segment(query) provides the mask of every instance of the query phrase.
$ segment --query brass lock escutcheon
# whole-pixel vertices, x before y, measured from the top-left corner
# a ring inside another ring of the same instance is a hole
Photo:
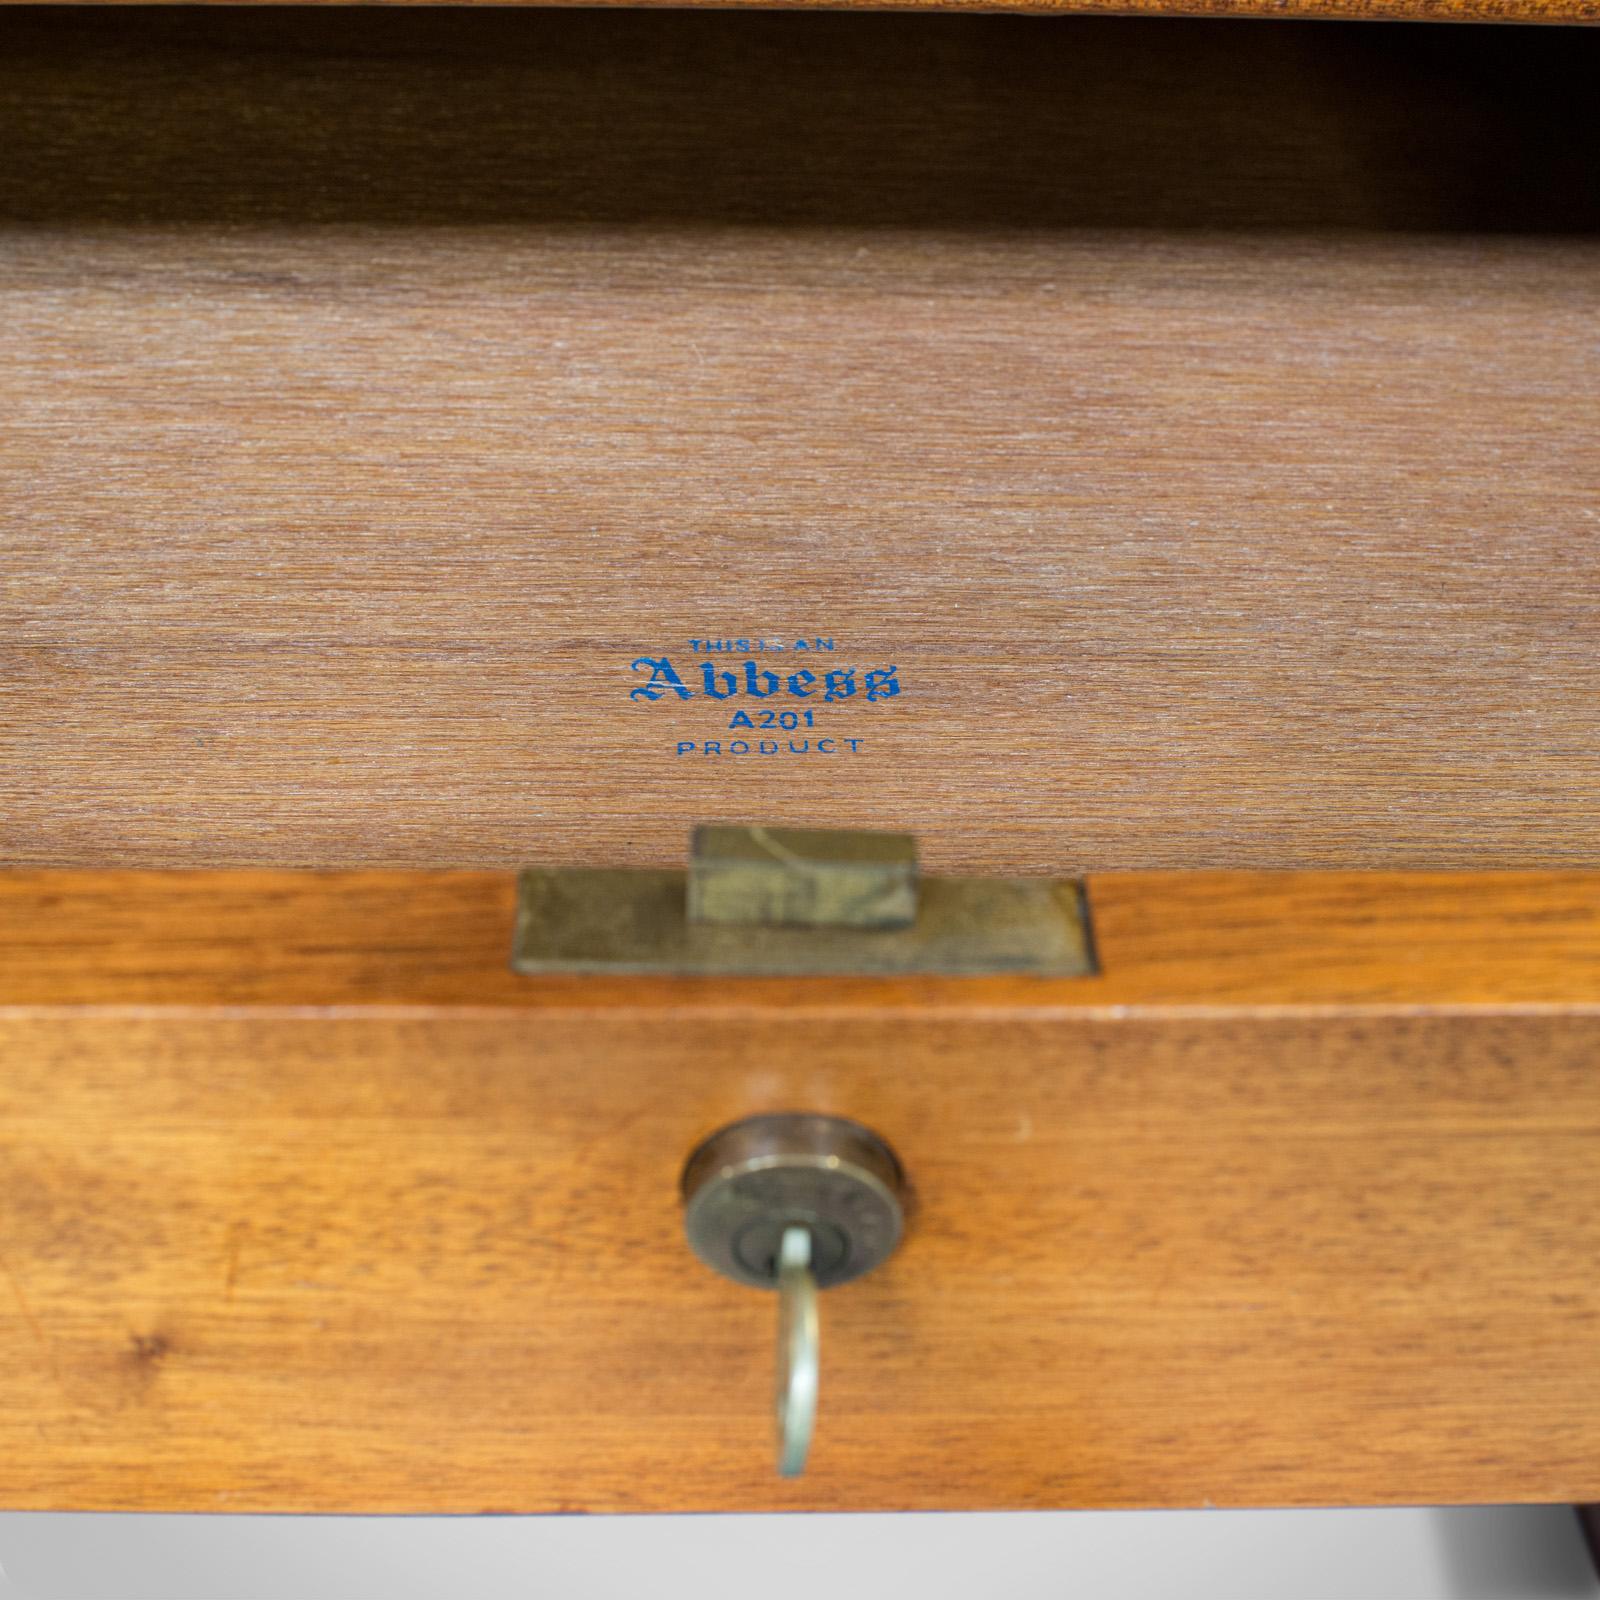
[[[897,1156],[881,1136],[846,1118],[806,1113],[779,1113],[753,1116],[714,1132],[691,1153],[682,1175],[686,1233],[692,1249],[707,1265],[740,1283],[779,1292],[779,1324],[775,1399],[778,1471],[794,1476],[804,1469],[814,1428],[820,1368],[818,1291],[868,1273],[893,1251],[903,1233],[904,1174]]]

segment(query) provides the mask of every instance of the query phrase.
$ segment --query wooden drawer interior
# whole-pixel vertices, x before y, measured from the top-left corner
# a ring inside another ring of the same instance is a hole
[[[0,15],[0,595],[0,850],[10,864],[511,866],[526,859],[616,865],[677,861],[690,822],[726,819],[914,829],[932,869],[1034,872],[1150,866],[1541,866],[1600,863],[1600,527],[1594,503],[1600,264],[1593,33],[1052,18],[288,10],[13,10]],[[812,726],[735,753],[737,700],[634,700],[636,659],[668,657],[690,684],[749,655],[696,656],[690,640],[826,640],[842,668],[897,668],[900,696],[822,705]]]

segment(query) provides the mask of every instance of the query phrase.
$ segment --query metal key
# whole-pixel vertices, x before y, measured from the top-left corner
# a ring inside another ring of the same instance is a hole
[[[777,1264],[779,1323],[775,1404],[779,1474],[786,1477],[797,1476],[804,1471],[814,1427],[819,1384],[820,1340],[817,1281],[811,1269],[812,1237],[807,1227],[790,1225],[783,1233]]]

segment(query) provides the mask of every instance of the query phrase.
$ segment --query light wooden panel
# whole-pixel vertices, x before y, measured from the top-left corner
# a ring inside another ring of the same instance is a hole
[[[508,884],[478,875],[26,875],[0,878],[0,1502],[9,1506],[454,1511],[1575,1501],[1600,1495],[1597,1250],[1600,1246],[1600,878],[1581,874],[1492,877],[1112,877],[1091,883],[1104,976],[1075,983],[944,985],[917,995],[812,982],[708,987],[535,982],[506,975]],[[824,1406],[814,1473],[792,1485],[767,1475],[769,1298],[716,1281],[681,1243],[674,1180],[689,1145],[724,1119],[784,1105],[851,1113],[885,1130],[903,1154],[917,1190],[908,1241],[884,1272],[827,1296]]]
[[[1526,31],[1229,29],[1203,24],[960,18],[86,11],[0,15],[1,685],[0,854],[17,865],[470,865],[670,863],[691,822],[724,819],[915,828],[935,869],[1037,871],[1168,866],[1556,866],[1600,863],[1600,544],[1593,441],[1600,387],[1594,35]],[[832,636],[842,665],[899,667],[900,698],[823,708],[816,736],[863,740],[855,755],[677,757],[679,741],[729,740],[727,706],[630,703],[630,662],[705,635]]]
[[[1030,1013],[1261,1008],[1559,1008],[1590,1003],[1600,974],[1600,878],[1591,873],[1131,873],[1091,879],[1092,924],[1102,970],[1090,979],[686,979],[520,976],[509,968],[516,885],[510,876],[465,872],[10,872],[0,873],[0,1002],[15,1007],[426,1007],[597,1012],[606,1010],[781,1011],[790,1016],[931,1006],[944,1013],[1024,1006]]]

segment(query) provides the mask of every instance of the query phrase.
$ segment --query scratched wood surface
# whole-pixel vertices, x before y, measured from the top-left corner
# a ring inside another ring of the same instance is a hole
[[[1600,525],[1594,503],[1600,312],[1595,77],[1600,37],[1538,30],[1244,29],[1180,22],[551,12],[194,11],[0,14],[0,607],[0,859],[15,865],[512,866],[523,861],[668,865],[693,821],[744,820],[914,828],[933,868],[1043,872],[1168,866],[1568,866],[1600,863]],[[732,713],[770,703],[704,698],[691,638],[833,639],[838,668],[898,668],[898,697],[818,704],[815,725],[730,755]],[[634,659],[666,654],[696,698],[633,701]]]
[[[1600,875],[1118,874],[1089,883],[1104,974],[1075,982],[862,990],[824,980],[714,987],[523,981],[506,974],[510,883],[495,874],[7,874],[0,884],[0,1504],[15,1507],[368,1511],[523,1511],[1575,1501],[1600,1497],[1600,1287]],[[691,1144],[725,1119],[786,1106],[860,1116],[894,1140],[916,1190],[907,1242],[882,1272],[826,1296],[823,1407],[813,1473],[787,1485],[768,1472],[770,1298],[720,1282],[682,1244],[674,1180]]]

